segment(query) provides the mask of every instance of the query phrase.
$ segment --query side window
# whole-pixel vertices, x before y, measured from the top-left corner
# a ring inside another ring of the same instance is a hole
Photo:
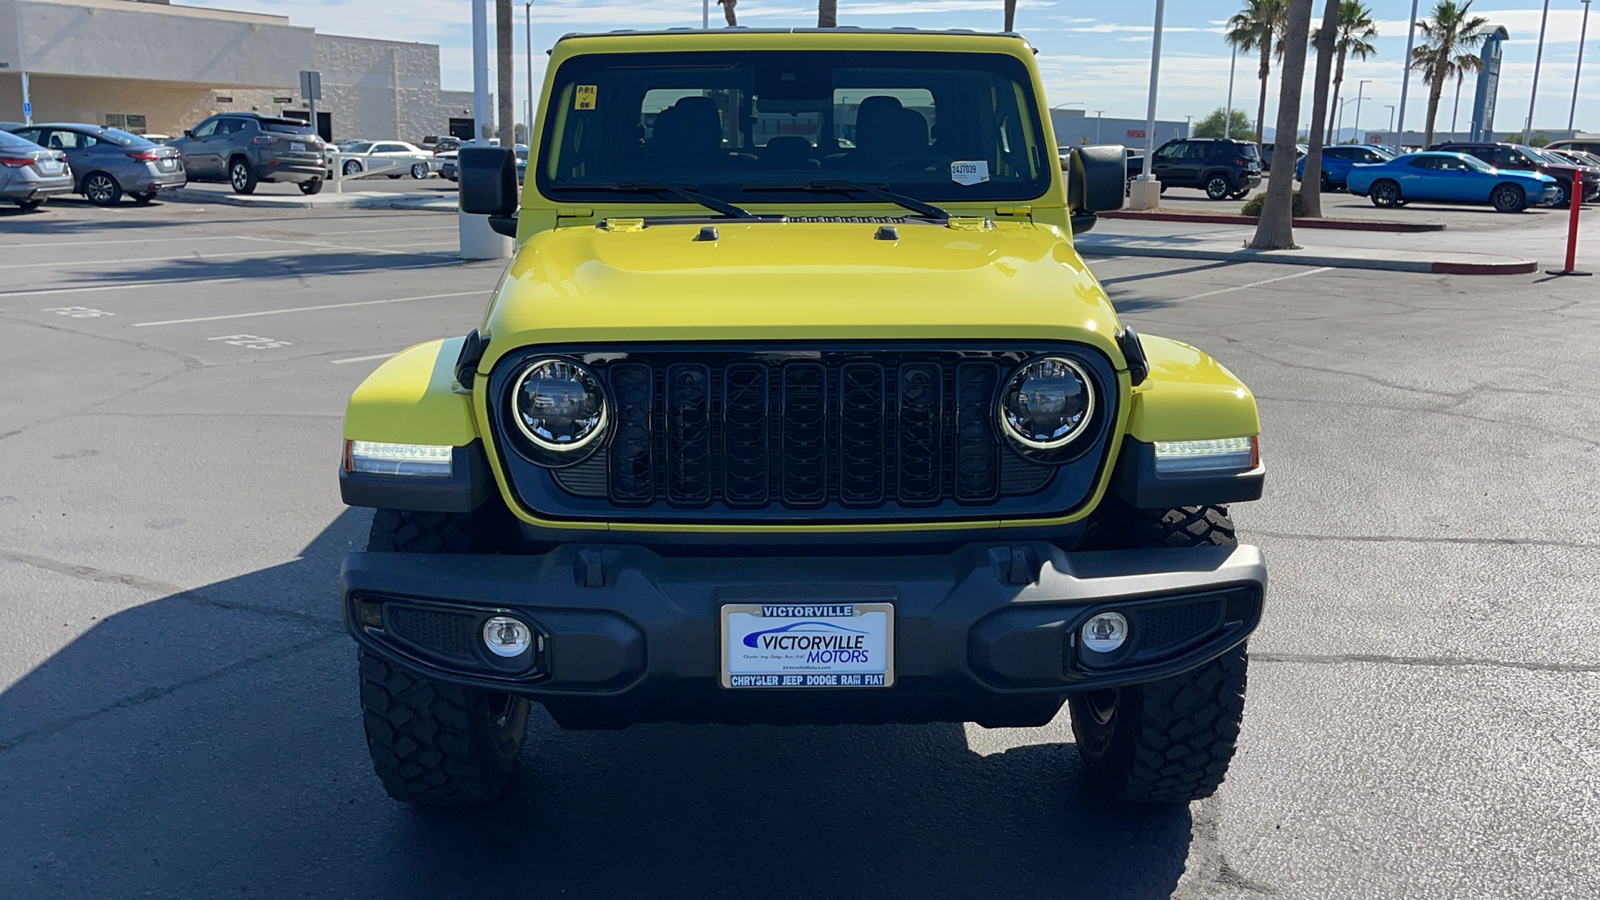
[[[1173,160],[1181,158],[1183,150],[1183,144],[1170,144],[1159,148],[1156,152],[1156,158],[1164,160]]]
[[[51,129],[47,146],[52,149],[71,150],[82,149],[91,143],[84,137],[75,132],[59,129]]]
[[[44,136],[43,129],[34,128],[24,129],[13,132],[17,136],[37,144],[43,145],[41,140]]]
[[[229,135],[239,132],[244,129],[245,122],[241,119],[231,118],[224,118],[219,120],[219,122],[216,133],[220,136]]]
[[[210,119],[193,129],[192,134],[194,138],[201,139],[213,136],[217,128],[219,120],[215,119]]]
[[[1431,157],[1416,157],[1410,161],[1409,165],[1414,168],[1426,170],[1434,170],[1438,168],[1437,163],[1437,158]]]

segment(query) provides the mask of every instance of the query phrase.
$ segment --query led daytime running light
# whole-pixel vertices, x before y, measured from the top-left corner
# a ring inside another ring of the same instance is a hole
[[[1158,473],[1177,473],[1230,470],[1247,471],[1255,468],[1259,462],[1257,436],[1221,439],[1162,442],[1155,442],[1156,469]]]
[[[453,446],[402,444],[353,440],[348,442],[347,471],[374,474],[419,476],[426,477],[450,477],[452,470]]]

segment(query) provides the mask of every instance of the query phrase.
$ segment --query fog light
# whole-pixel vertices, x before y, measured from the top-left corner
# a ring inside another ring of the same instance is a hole
[[[1083,644],[1086,649],[1101,653],[1109,653],[1118,649],[1124,644],[1128,634],[1128,621],[1122,614],[1115,612],[1105,612],[1097,614],[1084,624],[1080,632]]]
[[[532,632],[528,625],[517,619],[504,616],[497,616],[488,619],[483,628],[483,639],[489,651],[500,657],[511,658],[521,656],[530,649],[532,641]]]

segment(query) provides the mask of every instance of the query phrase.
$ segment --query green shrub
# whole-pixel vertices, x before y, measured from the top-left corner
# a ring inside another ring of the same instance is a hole
[[[1266,196],[1264,191],[1247,200],[1240,211],[1245,215],[1259,217],[1262,212]],[[1299,218],[1305,214],[1304,201],[1299,191],[1295,191],[1292,195],[1292,215]]]

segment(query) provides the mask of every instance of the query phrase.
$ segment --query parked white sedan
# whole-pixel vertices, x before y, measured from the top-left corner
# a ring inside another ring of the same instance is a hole
[[[426,179],[432,172],[433,154],[409,143],[400,141],[358,141],[341,150],[341,172],[346,178],[368,175],[384,175],[397,179],[408,173],[415,179]]]

